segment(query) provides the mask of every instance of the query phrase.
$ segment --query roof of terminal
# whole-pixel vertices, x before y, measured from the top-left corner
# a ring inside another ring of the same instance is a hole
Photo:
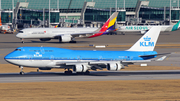
[[[71,9],[81,9],[83,7],[84,1],[90,2],[93,1],[95,2],[95,8],[114,8],[115,6],[115,0],[111,1],[113,0],[51,0],[51,8],[56,9],[57,9],[58,6],[61,9],[68,9],[68,6]],[[45,8],[48,9],[49,7],[49,0],[14,0],[14,7],[16,6],[16,2],[25,2],[25,1],[29,2],[28,10],[29,9],[41,9]],[[149,7],[169,7],[170,1],[171,0],[147,0],[151,2],[149,2]],[[126,8],[135,8],[138,0],[122,0],[117,0],[117,7],[122,8],[124,7],[124,1],[125,1],[125,4]],[[12,0],[1,0],[1,3],[2,9],[12,9]],[[173,7],[177,7],[178,5],[178,0],[172,0],[172,2],[171,2]],[[142,0],[140,1],[144,1],[146,0]],[[57,2],[59,2],[59,6],[58,4]]]

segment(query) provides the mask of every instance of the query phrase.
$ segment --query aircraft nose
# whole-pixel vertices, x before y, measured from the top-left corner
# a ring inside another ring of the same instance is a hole
[[[16,37],[19,38],[20,38],[20,33],[16,34]]]
[[[9,55],[11,54],[9,54],[5,56],[4,59],[5,61],[10,62],[9,60],[11,56]]]

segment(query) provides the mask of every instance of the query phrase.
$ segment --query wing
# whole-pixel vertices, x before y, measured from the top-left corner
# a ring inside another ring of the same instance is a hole
[[[121,66],[121,68],[124,68],[124,66],[127,66],[131,64],[138,63],[146,63],[154,61],[163,61],[166,57],[167,56],[162,56],[161,58],[149,60],[117,60],[119,61],[115,60],[108,61],[100,60],[95,61],[79,62],[56,62],[57,67],[58,66],[62,66],[66,67],[67,66],[68,68],[72,68],[73,66],[80,65],[78,64],[82,65],[86,65],[89,69],[94,70],[98,69],[102,70],[103,68],[107,68],[105,67],[109,65],[113,66],[117,66],[115,65]],[[72,67],[70,67],[71,65]]]
[[[89,32],[79,33],[72,33],[67,35],[69,35],[73,37],[74,38],[78,37],[83,38],[88,38],[88,37],[96,34],[105,33],[106,34],[113,31],[110,30],[107,30],[103,32],[95,32],[97,31],[93,32]],[[53,36],[56,37],[63,36],[67,34],[58,34],[60,35]]]

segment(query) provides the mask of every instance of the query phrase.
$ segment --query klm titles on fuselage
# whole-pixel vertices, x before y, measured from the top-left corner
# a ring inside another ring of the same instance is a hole
[[[154,47],[154,42],[149,41],[151,40],[151,38],[147,36],[147,37],[142,38],[145,40],[142,42],[140,42],[140,46],[143,47]]]
[[[141,26],[129,26],[128,28],[128,26],[124,29],[129,30],[148,30],[148,27],[146,25],[145,27]]]

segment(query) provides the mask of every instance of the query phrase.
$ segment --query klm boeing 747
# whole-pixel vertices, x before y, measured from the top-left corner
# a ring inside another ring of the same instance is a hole
[[[117,31],[122,32],[120,33],[131,32],[141,32],[141,34],[144,34],[153,27],[155,27],[150,25],[148,26],[123,26],[119,27]],[[175,31],[179,29],[180,25],[180,21],[174,25],[162,25],[161,28],[161,32],[166,32]]]
[[[21,39],[22,41],[22,43],[24,43],[24,39],[40,39],[42,41],[48,41],[52,39],[59,39],[59,42],[76,42],[74,41],[76,37],[86,37],[90,38],[99,36],[105,34],[109,33],[107,32],[115,31],[114,26],[118,13],[119,12],[114,12],[106,22],[101,28],[102,29],[94,28],[63,28],[30,28],[24,29],[20,31],[19,32],[16,36],[16,37]]]
[[[71,75],[72,71],[72,70],[77,73],[80,73],[89,74],[89,70],[93,70],[107,68],[107,70],[116,71],[120,70],[121,69],[130,64],[132,64],[138,62],[150,62],[154,60],[152,59],[156,57],[159,55],[165,55],[163,54],[159,54],[155,51],[154,50],[161,28],[159,27],[153,27],[134,44],[130,49],[123,51],[108,51],[88,50],[73,50],[60,48],[48,47],[20,47],[16,49],[15,50],[4,57],[5,60],[10,63],[18,66],[22,69],[21,70],[20,74],[24,74],[23,69],[23,67],[39,68],[41,70],[49,70],[53,68],[54,68],[68,69],[64,72]],[[161,57],[163,58],[158,59],[158,61],[160,60],[164,60],[166,56]]]

